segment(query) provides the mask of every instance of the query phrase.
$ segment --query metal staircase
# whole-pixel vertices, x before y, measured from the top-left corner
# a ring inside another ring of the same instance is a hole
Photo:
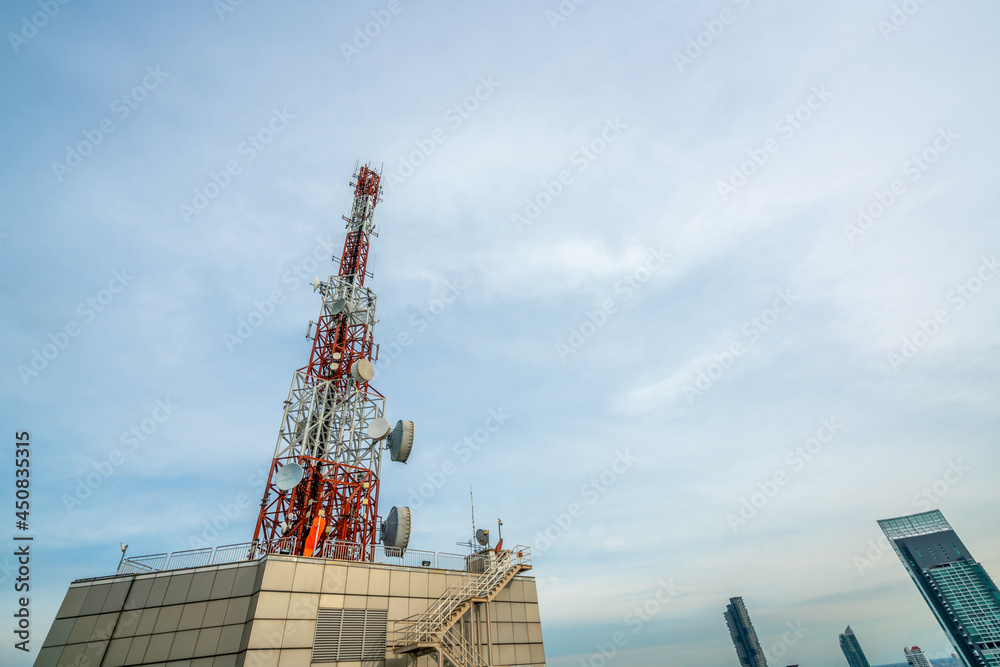
[[[470,572],[450,588],[425,611],[394,623],[389,633],[388,647],[397,653],[419,655],[437,650],[442,660],[456,667],[489,667],[489,662],[483,659],[478,648],[465,639],[455,624],[476,602],[489,602],[519,573],[531,568],[530,551],[528,547],[518,546],[513,549],[501,551],[488,561],[488,565],[482,573]]]

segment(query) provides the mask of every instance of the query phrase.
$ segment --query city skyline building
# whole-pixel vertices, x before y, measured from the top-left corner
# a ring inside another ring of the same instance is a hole
[[[939,510],[877,521],[880,526],[966,667],[1000,667],[1000,591],[980,563],[976,561]]]
[[[839,635],[839,640],[841,648],[850,667],[871,667],[871,666],[860,645],[858,640],[850,626],[848,625],[844,633]]]
[[[904,647],[904,655],[907,661],[908,667],[932,667],[931,663],[922,650],[916,646],[911,647]]]
[[[740,662],[741,667],[767,667],[767,662],[755,631],[745,606],[741,597],[732,597],[724,615]]]

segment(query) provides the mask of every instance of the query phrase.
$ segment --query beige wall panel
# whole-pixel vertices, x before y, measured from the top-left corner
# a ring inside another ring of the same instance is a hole
[[[510,607],[511,613],[511,620],[514,622],[527,622],[526,603],[519,602],[517,603],[511,603]]]
[[[257,650],[249,649],[246,653],[242,667],[278,667],[278,662],[280,655],[280,651],[275,649]]]
[[[345,595],[332,595],[324,594],[320,596],[319,608],[345,608],[344,601],[345,603]]]
[[[365,609],[367,606],[367,596],[357,595],[344,595],[344,601],[343,608],[348,609]]]
[[[130,647],[127,659],[127,664],[135,664],[140,663],[149,645],[150,636],[139,636],[134,638]]]
[[[173,640],[173,633],[165,633],[163,634],[156,634],[151,637],[143,660],[144,662],[153,663],[165,661],[169,654],[170,646]]]
[[[96,615],[78,617],[75,622],[72,630],[69,636],[68,642],[72,644],[79,643],[83,643],[89,641],[91,635],[96,624],[98,616]]]
[[[538,601],[536,585],[534,579],[528,579],[523,582],[523,588],[524,600],[529,603],[537,603]]]
[[[237,572],[236,568],[219,569],[214,581],[210,593],[210,599],[218,599],[224,597],[228,597],[231,595]]]
[[[101,663],[102,667],[120,667],[126,663],[128,652],[132,642],[131,638],[125,639],[116,639],[111,641],[108,646],[107,653],[104,658],[103,663]]]
[[[184,660],[189,659],[193,656],[198,634],[198,630],[189,630],[176,633],[172,644],[168,658],[170,660]]]
[[[516,658],[514,646],[508,644],[499,646],[499,659],[501,664],[506,665],[512,665],[516,664]]]
[[[56,618],[77,617],[89,592],[90,586],[89,586],[73,587],[69,588],[61,606],[56,614]]]
[[[311,649],[290,649],[292,650],[282,649],[279,656],[278,667],[309,667],[311,658]]]
[[[248,649],[267,649],[280,648],[281,639],[284,629],[284,620],[255,620],[252,624],[250,638],[249,637]]]
[[[196,643],[194,655],[196,657],[210,656],[216,653],[221,635],[222,627],[213,627],[200,630]]]
[[[90,587],[88,593],[79,613],[81,616],[86,615],[97,614],[101,612],[105,601],[111,588],[111,584],[97,584]]]
[[[294,577],[292,585],[292,590],[298,592],[315,592],[321,589],[324,572],[324,566],[322,562],[311,563],[307,562],[299,562],[296,564]]]
[[[313,639],[315,632],[316,620],[290,620],[285,622],[284,631],[281,648],[311,648]]]
[[[59,619],[54,621],[43,643],[43,647],[60,646],[66,644],[75,623],[75,619]]]
[[[248,619],[250,597],[240,597],[236,598],[230,598],[225,619],[225,624],[243,623]]]
[[[193,573],[185,573],[183,574],[176,574],[170,578],[167,590],[162,603],[165,606],[178,604],[186,602],[189,590],[194,577]]]
[[[317,593],[292,593],[288,607],[287,618],[292,619],[316,619],[319,605],[320,595]]]
[[[410,585],[409,595],[413,598],[424,598],[428,597],[428,585],[429,573],[421,571],[410,571]]]
[[[540,622],[539,608],[537,604],[529,604],[531,603],[525,605],[526,621],[535,623]]]
[[[282,619],[286,618],[291,594],[287,592],[263,591],[258,594],[257,604],[255,608],[253,617],[256,619]]]
[[[448,578],[445,574],[431,572],[433,573],[428,573],[428,592],[427,596],[431,598],[436,599],[442,596],[449,586]]]
[[[265,565],[264,574],[261,583],[261,590],[274,591],[290,591],[295,573],[295,562],[275,561],[268,560]]]
[[[353,566],[348,568],[347,573],[347,580],[345,592],[350,595],[367,595],[368,587],[368,579],[369,573],[367,567],[359,566]]]
[[[348,568],[342,565],[334,565],[326,564],[324,570],[324,576],[321,593],[340,594],[345,593],[346,589],[347,574]]]
[[[369,568],[368,595],[373,596],[389,596],[389,591],[390,571],[386,569],[376,568]]]
[[[389,595],[394,596],[407,597],[409,594],[409,570],[392,570],[390,573],[390,582]]]
[[[545,664],[545,659],[543,646],[541,642],[538,643],[533,643],[529,645],[529,653],[532,664]]]
[[[208,605],[208,601],[198,602],[185,604],[182,609],[181,616],[177,629],[181,631],[203,627],[204,618]]]
[[[519,665],[526,665],[531,663],[529,646],[525,644],[517,644],[514,646],[515,652],[515,662]]]
[[[222,599],[209,601],[203,621],[205,627],[220,626],[224,624],[225,620],[226,612],[228,608],[228,599]]]
[[[405,618],[409,615],[409,610],[407,598],[395,597],[390,597],[388,600],[387,616],[390,621],[397,620],[401,620]]]

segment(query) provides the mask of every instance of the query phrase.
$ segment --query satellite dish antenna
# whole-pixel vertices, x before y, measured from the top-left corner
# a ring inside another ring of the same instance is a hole
[[[476,539],[478,543],[482,546],[488,546],[489,542],[489,530],[479,529],[476,532]]]
[[[394,507],[390,510],[388,517],[382,524],[382,542],[385,547],[405,550],[408,544],[412,524],[410,507]]]
[[[339,313],[344,310],[347,305],[347,299],[341,298],[333,302],[330,307],[331,314],[335,315]]]
[[[375,442],[380,441],[390,435],[391,427],[388,421],[382,417],[378,417],[369,423],[367,431],[368,436]]]
[[[415,432],[414,422],[401,420],[398,421],[389,437],[388,446],[390,453],[391,461],[401,462],[405,464],[411,452],[413,444]]]
[[[314,292],[315,292],[319,289],[320,283],[318,276],[316,276],[314,282]]]
[[[374,376],[374,368],[370,361],[362,358],[355,361],[351,367],[351,375],[356,382],[361,383],[370,381]]]
[[[298,463],[290,462],[281,467],[276,474],[275,479],[275,484],[280,491],[288,491],[297,486],[303,477],[303,469]]]

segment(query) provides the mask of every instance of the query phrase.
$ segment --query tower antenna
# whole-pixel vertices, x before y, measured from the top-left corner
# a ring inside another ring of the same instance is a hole
[[[336,542],[338,558],[371,562],[377,541],[380,470],[384,439],[388,438],[392,460],[405,462],[413,442],[413,422],[399,422],[392,432],[385,418],[385,399],[369,382],[374,378],[373,330],[376,319],[376,294],[364,284],[368,273],[369,245],[374,229],[374,208],[382,200],[381,174],[366,164],[356,164],[353,180],[354,196],[349,216],[343,216],[347,230],[342,256],[331,258],[339,264],[338,274],[313,285],[323,298],[319,316],[311,330],[312,346],[308,364],[294,373],[253,539],[260,549],[302,556],[324,556]],[[406,508],[393,508],[380,536],[387,546],[405,548],[410,532],[410,511]]]

